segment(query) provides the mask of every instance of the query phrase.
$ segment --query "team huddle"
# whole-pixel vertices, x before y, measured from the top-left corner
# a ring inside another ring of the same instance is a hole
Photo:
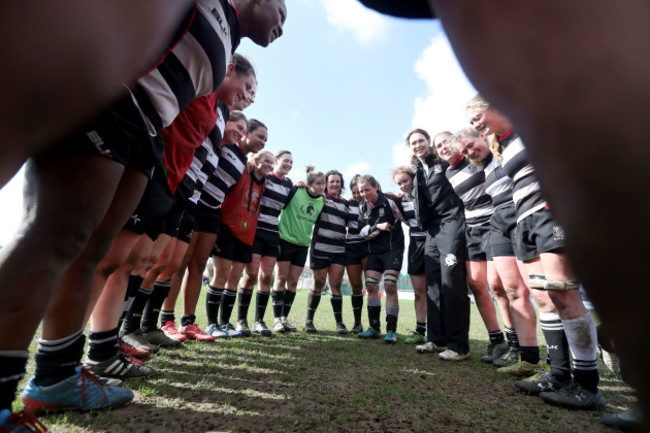
[[[307,168],[305,182],[293,183],[288,177],[294,161],[290,150],[265,150],[269,130],[263,122],[245,117],[245,110],[255,99],[258,83],[252,62],[234,52],[243,36],[264,47],[281,35],[287,9],[283,1],[199,0],[183,21],[167,53],[114,104],[58,146],[32,156],[26,171],[27,228],[8,248],[2,268],[11,269],[17,284],[31,287],[16,303],[38,297],[52,301],[29,307],[27,325],[16,332],[10,347],[0,349],[0,359],[6,368],[0,377],[0,408],[7,418],[28,359],[26,348],[42,318],[42,332],[35,357],[36,371],[21,394],[24,407],[33,412],[64,409],[90,410],[119,406],[134,398],[121,379],[151,376],[155,371],[142,362],[162,348],[177,347],[188,339],[201,341],[297,331],[288,319],[301,273],[308,260],[315,279],[309,291],[303,331],[319,332],[313,323],[325,286],[329,287],[336,332],[396,344],[399,309],[397,282],[405,255],[415,294],[416,330],[403,341],[425,355],[436,353],[442,360],[457,362],[469,359],[470,287],[491,342],[481,361],[494,364],[500,372],[518,377],[516,388],[552,404],[578,409],[602,408],[606,403],[598,388],[596,326],[584,306],[566,256],[564,231],[553,219],[521,139],[510,120],[479,95],[467,102],[468,127],[456,132],[429,133],[421,128],[408,132],[405,144],[412,154],[411,165],[396,168],[392,176],[401,193],[387,194],[371,174],[356,175],[347,184],[340,171]],[[197,324],[196,314],[208,258],[215,268],[205,296],[208,324]],[[352,290],[353,327],[344,325],[341,285],[346,271]],[[541,358],[537,335],[537,317],[533,297],[548,350],[547,360]],[[32,282],[31,260],[38,255],[39,282]],[[270,300],[275,321],[269,327],[263,320]],[[183,314],[177,322],[174,311],[181,294]],[[247,319],[255,294],[255,318],[251,327]],[[386,296],[382,329],[381,283]],[[401,223],[409,228],[408,251]],[[354,198],[341,197],[348,186]],[[367,326],[362,325],[366,297]],[[35,419],[29,428],[43,427]],[[237,305],[237,320],[230,319]]]

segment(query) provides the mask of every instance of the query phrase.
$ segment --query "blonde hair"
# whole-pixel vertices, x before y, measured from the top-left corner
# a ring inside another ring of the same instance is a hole
[[[264,150],[264,149],[258,152],[251,157],[251,161],[259,161],[263,156],[267,154],[271,156],[272,158],[274,157],[272,152],[268,150]]]
[[[310,165],[306,166],[306,172],[307,176],[306,179],[306,183],[307,185],[311,185],[319,178],[323,178],[325,177],[323,172],[315,170],[314,166]]]
[[[460,153],[457,143],[463,138],[468,137],[478,138],[482,138],[480,133],[472,127],[466,127],[456,132],[449,140],[449,143],[456,151]],[[494,135],[492,135],[489,140],[486,140],[489,148],[495,158],[500,162],[502,158],[500,152],[500,146]],[[482,161],[474,160],[467,158],[471,163],[479,167],[484,168],[486,164]],[[492,148],[493,146],[491,142],[492,137],[496,142],[498,146],[495,151]]]
[[[415,179],[415,173],[411,167],[407,166],[400,166],[395,169],[392,174],[393,179],[393,181],[396,176],[400,174],[404,174],[408,175],[411,179]]]
[[[502,149],[501,144],[497,138],[495,134],[489,136],[487,140],[489,148],[494,157],[497,161],[502,162],[503,157],[502,156],[501,151]]]
[[[487,110],[494,107],[480,94],[476,94],[474,97],[469,100],[466,106],[466,111],[472,109],[483,110]]]
[[[494,108],[484,97],[479,94],[477,94],[467,103],[466,110],[467,111],[471,109],[484,110],[492,109]],[[490,151],[496,159],[500,162],[502,161],[501,149],[501,145],[497,139],[496,135],[493,134],[486,139]]]

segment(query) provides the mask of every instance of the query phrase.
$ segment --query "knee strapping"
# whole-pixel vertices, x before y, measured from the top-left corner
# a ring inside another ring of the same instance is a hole
[[[379,279],[375,277],[367,276],[366,279],[366,285],[377,285],[380,283],[380,279]]]
[[[529,277],[528,287],[531,289],[540,290],[555,290],[562,291],[573,290],[577,290],[580,288],[580,284],[578,280],[574,279],[565,281],[548,279],[543,275],[535,274],[531,274]]]
[[[388,283],[397,283],[398,279],[398,276],[393,274],[386,274],[384,277],[385,282]]]

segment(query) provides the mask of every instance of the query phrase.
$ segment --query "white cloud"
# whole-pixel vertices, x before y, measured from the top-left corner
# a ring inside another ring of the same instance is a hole
[[[363,175],[364,174],[368,174],[370,171],[370,163],[363,161],[348,165],[343,172],[343,176],[346,183],[349,184],[349,182],[354,175],[359,174]]]
[[[319,0],[326,10],[328,22],[338,30],[345,32],[351,32],[357,41],[363,44],[368,43],[374,40],[383,38],[386,33],[388,26],[388,20],[381,15],[365,7],[359,2],[355,0]]]
[[[404,142],[398,142],[392,146],[392,159],[394,168],[395,167],[407,165],[405,166],[411,166],[411,154],[408,148]]]
[[[477,93],[466,77],[457,61],[446,35],[442,34],[433,38],[431,44],[425,49],[415,65],[415,71],[426,83],[428,96],[415,98],[415,112],[412,126],[426,129],[432,136],[441,131],[446,130],[453,132],[468,125],[464,114],[467,101]]]

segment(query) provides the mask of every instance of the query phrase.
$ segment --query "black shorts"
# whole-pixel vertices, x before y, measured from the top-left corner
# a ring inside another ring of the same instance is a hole
[[[188,244],[190,243],[194,228],[194,214],[192,210],[186,209],[184,213],[181,221],[179,225],[179,228],[175,237],[179,240]]]
[[[496,257],[505,256],[510,257],[515,256],[516,244],[516,216],[514,203],[506,206],[497,207],[490,219],[490,251],[492,257]]]
[[[313,247],[310,251],[310,268],[315,270],[319,270],[328,268],[331,264],[337,264],[343,266],[347,266],[347,258],[345,253],[335,254],[329,254],[321,252],[314,252]]]
[[[257,228],[253,246],[253,254],[257,254],[263,257],[279,257],[280,253],[280,242],[279,233]]]
[[[99,154],[110,158],[128,167],[134,168],[145,173],[150,178],[153,167],[163,162],[164,144],[160,136],[152,137],[142,117],[131,96],[127,94],[108,108],[94,120],[81,129],[66,141],[66,148],[75,153]]]
[[[242,263],[248,263],[252,262],[253,247],[244,243],[233,235],[227,226],[223,225],[216,243],[214,254],[219,257],[232,261]]]
[[[164,228],[163,233],[173,238],[178,236],[180,226],[185,210],[185,206],[181,203],[175,200],[171,210],[165,215],[164,220]]]
[[[132,231],[138,234],[146,234],[154,240],[163,232],[165,217],[172,211],[175,202],[167,186],[166,178],[160,166],[157,166],[154,172],[153,177],[147,184],[145,191],[137,207],[123,228]]]
[[[492,256],[490,252],[490,241],[491,229],[489,224],[490,223],[472,227],[466,226],[465,234],[467,250],[467,260],[477,262],[487,261],[492,259]]]
[[[543,209],[526,217],[517,224],[516,236],[517,240],[517,259],[524,261],[528,261],[539,257],[539,253],[545,253],[549,252],[562,253],[566,245],[566,239],[564,230],[553,218],[549,210]]]
[[[425,273],[424,256],[424,252],[425,246],[426,236],[419,238],[415,238],[411,237],[410,240],[408,252],[408,275],[420,275]]]
[[[300,267],[304,267],[306,261],[309,247],[305,246],[299,246],[289,242],[280,239],[280,254],[277,260],[279,262],[284,262],[289,261],[292,265]]]
[[[366,258],[368,254],[368,249],[367,242],[363,241],[358,243],[346,244],[346,255],[347,265],[361,265]]]
[[[401,271],[403,256],[404,249],[397,249],[395,250],[391,250],[378,254],[368,254],[366,261],[366,271],[374,271],[382,273],[388,270]]]
[[[214,209],[199,205],[195,208],[194,219],[195,224],[193,229],[196,231],[220,235],[221,223],[221,208]]]

